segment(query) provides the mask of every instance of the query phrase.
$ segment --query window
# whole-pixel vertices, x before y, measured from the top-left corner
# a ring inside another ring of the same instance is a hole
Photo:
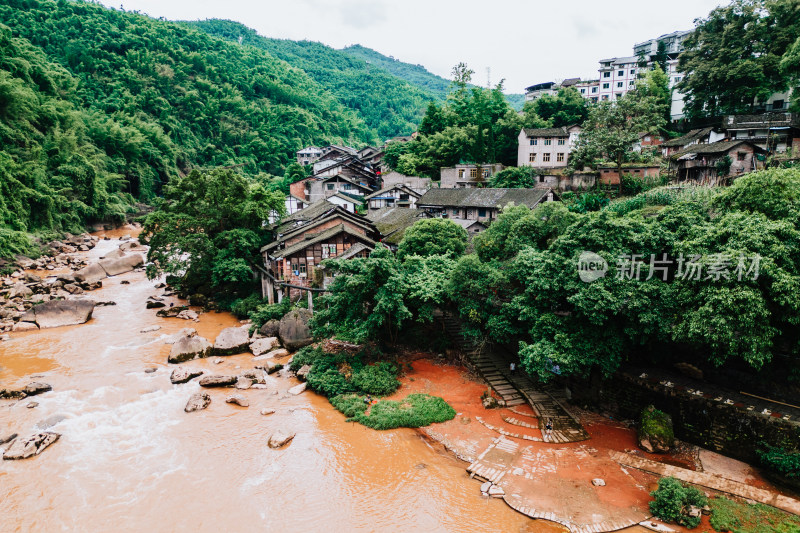
[[[623,86],[623,82],[617,82],[617,86],[618,88],[622,88]]]
[[[292,262],[291,264],[291,268],[292,272],[296,275],[299,273],[299,269],[298,264],[297,262]]]
[[[580,91],[581,94],[585,94],[586,93],[586,89],[585,88],[581,88]]]
[[[334,184],[327,184],[326,186],[327,190],[334,190]]]
[[[674,80],[675,84],[676,83],[680,82],[682,78],[680,77],[675,77]]]
[[[465,173],[464,169],[459,169],[458,172],[458,176],[459,178],[463,178]]]
[[[537,158],[537,154],[535,153],[530,153],[529,156],[529,162],[536,162]]]
[[[489,169],[484,169],[483,172],[483,176],[484,178],[488,178],[490,174],[489,173]]]
[[[322,259],[333,257],[336,255],[336,244],[321,244],[322,252]]]
[[[486,217],[486,209],[479,209],[478,212],[478,216],[481,217]]]
[[[775,100],[772,105],[773,109],[783,109],[784,107],[784,100]]]
[[[543,162],[550,162],[551,156],[551,154],[550,153],[546,153],[544,154],[543,155]]]
[[[636,70],[635,69],[631,69],[630,72],[631,75],[635,75],[636,74]]]
[[[565,139],[561,138],[559,138],[557,142],[558,145],[564,145],[565,143]]]
[[[544,141],[544,145],[547,146],[551,145],[552,143],[552,139],[550,138],[546,138]]]
[[[592,97],[591,100],[593,103],[597,103],[598,102],[598,98],[596,97]]]
[[[454,208],[452,210],[452,215],[457,217],[458,215],[458,209]]]
[[[610,78],[611,73],[609,72],[604,72],[603,75],[604,78]]]
[[[470,178],[477,178],[478,174],[477,168],[474,168],[470,169]]]
[[[344,190],[351,190],[352,188],[352,184],[347,183],[345,184],[344,185]]]
[[[300,263],[299,266],[299,277],[306,277],[307,270],[306,265],[305,263]]]
[[[608,83],[603,83],[602,88],[604,89],[608,89],[610,88],[610,84]]]
[[[619,71],[618,72],[618,76],[620,77],[624,76],[624,72],[625,71],[621,70]]]
[[[746,157],[746,152],[737,152],[737,160],[740,161],[744,161]]]
[[[563,153],[559,153],[558,152],[556,161],[559,162],[564,162],[565,154]]]
[[[602,95],[602,100],[608,100],[609,96],[607,95]]]
[[[598,87],[594,86],[596,87],[592,87],[592,91],[590,92],[594,93],[597,93],[598,89]]]
[[[537,145],[538,141],[537,139],[530,139],[530,145],[533,146]]]
[[[635,82],[636,81],[631,80],[629,83],[629,86],[634,86]]]

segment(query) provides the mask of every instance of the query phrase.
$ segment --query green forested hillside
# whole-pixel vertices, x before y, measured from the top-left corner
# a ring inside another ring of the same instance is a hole
[[[343,52],[366,61],[370,64],[383,69],[397,77],[419,87],[426,89],[441,99],[445,98],[451,82],[426,70],[423,66],[406,63],[384,55],[374,50],[358,45],[353,45],[342,50]],[[515,110],[520,111],[524,103],[524,94],[505,94],[506,99]]]
[[[399,135],[407,135],[414,131],[430,100],[444,100],[449,81],[437,77],[418,67],[428,77],[441,82],[435,87],[427,87],[425,76],[409,79],[384,69],[382,64],[372,64],[358,57],[316,42],[283,40],[263,37],[244,25],[234,21],[214,19],[210,20],[186,22],[188,26],[197,28],[213,35],[265,50],[271,54],[302,70],[336,97],[341,104],[351,109],[383,140]]]
[[[9,229],[24,231],[75,230],[89,221],[121,214],[134,199],[151,199],[169,178],[192,168],[237,164],[246,175],[281,173],[295,151],[305,145],[332,142],[369,143],[378,140],[373,129],[305,73],[261,49],[239,46],[184,26],[79,1],[7,0],[0,5],[2,48],[0,55],[0,226],[5,236]],[[0,256],[11,249],[0,240]]]

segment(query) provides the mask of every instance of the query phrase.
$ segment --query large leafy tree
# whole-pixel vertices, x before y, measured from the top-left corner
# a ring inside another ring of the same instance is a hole
[[[438,255],[454,257],[462,255],[467,245],[468,237],[466,230],[449,219],[438,218],[420,220],[406,230],[402,239],[398,246],[398,258],[403,259],[411,255],[426,256]]]
[[[781,59],[792,46],[800,32],[800,4],[793,0],[734,0],[730,5],[714,9],[707,18],[697,20],[695,30],[685,43],[685,51],[679,56],[679,69],[686,74],[677,87],[685,95],[687,116],[711,116],[749,112],[757,99],[763,101],[775,92],[786,90],[790,78],[781,66]]]
[[[588,116],[588,102],[575,88],[569,87],[559,89],[556,95],[544,95],[533,102],[533,109],[538,116],[551,123],[553,127],[558,127],[583,124]]]
[[[260,184],[230,170],[212,170],[203,172],[193,171],[187,176],[175,179],[166,187],[164,197],[146,220],[141,238],[150,245],[148,274],[151,278],[165,274],[173,285],[186,294],[198,292],[225,298],[237,295],[247,295],[252,288],[253,271],[252,266],[260,260],[258,253],[259,247],[268,242],[270,236],[264,225],[271,211],[284,213],[283,193],[268,191]]]
[[[627,93],[613,102],[604,101],[590,108],[589,115],[570,160],[572,165],[589,163],[600,158],[606,158],[616,164],[618,172],[621,176],[622,165],[633,144],[637,142],[641,133],[656,133],[666,122],[664,117],[665,107],[663,100],[647,91],[638,89]]]

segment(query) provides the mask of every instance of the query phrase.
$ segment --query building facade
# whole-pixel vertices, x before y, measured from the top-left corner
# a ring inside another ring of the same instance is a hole
[[[563,168],[567,166],[570,152],[577,142],[581,129],[577,126],[557,128],[523,128],[518,137],[518,157],[517,166],[521,167],[525,166],[544,169]]]
[[[469,164],[459,164],[454,167],[440,168],[440,188],[475,188],[484,186],[493,175],[503,170],[504,166],[498,163],[482,164],[483,165]]]

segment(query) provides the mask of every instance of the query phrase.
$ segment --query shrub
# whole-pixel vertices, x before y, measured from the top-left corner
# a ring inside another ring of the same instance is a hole
[[[701,518],[688,516],[689,506],[702,507],[707,504],[707,498],[696,488],[683,485],[679,480],[671,477],[659,479],[657,490],[653,491],[650,495],[655,498],[649,505],[651,514],[666,522],[673,522],[691,529],[699,525]]]
[[[400,381],[397,379],[398,369],[395,365],[387,362],[381,362],[374,365],[366,366],[362,368],[353,374],[352,383],[359,391],[367,394],[379,396],[385,396],[393,393],[400,385]]]
[[[783,448],[763,444],[757,451],[758,456],[764,466],[787,478],[800,480],[800,452],[796,451],[789,451]]]
[[[367,409],[367,405],[364,401],[365,397],[355,394],[342,394],[334,397],[330,399],[330,403],[339,411],[345,415],[346,417],[351,419],[360,413],[364,413]]]
[[[259,305],[249,311],[248,315],[252,322],[256,328],[260,327],[268,321],[274,319],[279,320],[292,309],[293,305],[289,298],[284,298],[281,303]]]
[[[402,401],[382,400],[372,406],[369,413],[362,411],[351,418],[356,421],[368,427],[378,430],[392,429],[400,427],[416,428],[426,426],[432,423],[440,423],[454,418],[456,414],[455,410],[441,398],[424,394],[411,394]]]
[[[313,390],[329,398],[343,394],[357,392],[356,388],[338,369],[331,367],[319,369],[316,364],[306,378],[308,385]]]

